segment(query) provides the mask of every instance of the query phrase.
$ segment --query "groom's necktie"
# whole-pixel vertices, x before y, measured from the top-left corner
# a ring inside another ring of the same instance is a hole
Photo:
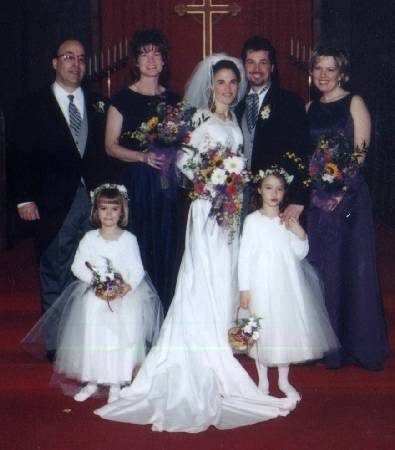
[[[78,138],[80,132],[82,121],[81,115],[74,103],[74,95],[68,95],[69,101],[70,99],[69,106],[69,114],[70,126],[76,137]]]
[[[252,133],[255,127],[258,117],[258,113],[259,97],[257,93],[251,93],[247,95],[246,102],[247,124],[248,129],[250,133]]]

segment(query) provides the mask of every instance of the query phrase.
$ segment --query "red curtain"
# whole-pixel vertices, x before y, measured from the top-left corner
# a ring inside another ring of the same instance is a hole
[[[299,56],[299,61],[308,59],[312,38],[312,0],[300,0],[293,2],[286,0],[237,0],[240,10],[237,16],[218,14],[213,15],[213,52],[223,51],[239,57],[243,41],[254,34],[263,35],[271,40],[277,51],[277,62],[282,86],[297,92],[307,100],[308,94],[308,75],[303,64],[296,64],[290,57],[292,40],[294,57]],[[114,56],[114,46],[118,58],[121,50],[125,54],[125,40],[129,41],[136,30],[155,27],[162,30],[170,42],[170,61],[171,85],[182,94],[186,82],[196,64],[202,57],[202,23],[196,15],[179,16],[175,11],[175,6],[179,4],[201,4],[203,0],[140,0],[102,0],[102,57],[105,63]],[[130,60],[128,66],[113,73],[111,77],[111,86],[103,84],[104,93],[113,92],[121,86],[130,84]],[[212,0],[212,4],[232,4],[234,0]]]

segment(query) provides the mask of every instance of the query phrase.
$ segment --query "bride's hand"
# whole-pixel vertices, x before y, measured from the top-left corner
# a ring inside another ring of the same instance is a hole
[[[144,154],[144,162],[150,166],[156,169],[161,170],[165,161],[165,155],[157,155],[151,152],[149,152]]]

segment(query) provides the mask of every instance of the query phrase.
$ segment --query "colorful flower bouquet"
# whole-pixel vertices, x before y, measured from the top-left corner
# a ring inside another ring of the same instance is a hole
[[[229,329],[228,334],[228,340],[232,348],[235,353],[248,353],[249,349],[253,346],[260,336],[259,331],[261,327],[260,323],[261,319],[251,315],[247,318],[238,319],[240,307],[237,312],[237,318],[236,316],[235,326]]]
[[[193,158],[184,165],[184,169],[188,170],[193,172],[193,190],[190,194],[190,199],[202,198],[209,199],[212,205],[209,213],[209,217],[213,217],[217,221],[218,225],[228,230],[230,241],[236,231],[240,222],[240,216],[242,204],[242,194],[245,184],[249,181],[250,177],[248,172],[245,168],[246,164],[245,159],[241,154],[240,149],[235,150],[217,143],[214,147],[209,147],[206,153],[200,153],[198,158]]]
[[[182,146],[187,146],[190,138],[190,132],[192,128],[191,119],[196,109],[187,107],[185,102],[181,102],[174,106],[161,102],[157,104],[152,116],[147,121],[142,123],[138,129],[132,132],[124,132],[120,138],[121,145],[127,141],[136,145],[144,152],[152,152],[156,154],[164,156],[164,163],[161,170],[163,175],[169,175],[169,169],[176,159],[177,151]]]
[[[106,271],[103,276],[99,272],[97,268],[87,261],[86,260],[85,264],[92,273],[93,275],[91,283],[91,286],[94,290],[96,296],[106,301],[111,311],[112,309],[109,302],[118,298],[119,298],[122,291],[122,287],[124,283],[123,279],[120,273],[116,272],[115,271],[111,262],[108,258],[105,258],[106,264]]]
[[[342,133],[333,138],[327,138],[321,137],[311,159],[309,167],[309,174],[311,182],[313,188],[312,201],[314,205],[324,210],[330,210],[334,197],[342,197],[347,188],[353,185],[359,177],[360,165],[357,158],[367,153],[367,148],[355,149]]]

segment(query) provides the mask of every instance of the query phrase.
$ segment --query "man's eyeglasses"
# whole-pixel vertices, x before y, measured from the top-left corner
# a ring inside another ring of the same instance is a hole
[[[57,58],[61,58],[66,62],[72,63],[77,62],[83,64],[87,63],[86,62],[86,58],[85,55],[79,55],[77,56],[71,53],[67,53],[63,54],[57,55]]]

